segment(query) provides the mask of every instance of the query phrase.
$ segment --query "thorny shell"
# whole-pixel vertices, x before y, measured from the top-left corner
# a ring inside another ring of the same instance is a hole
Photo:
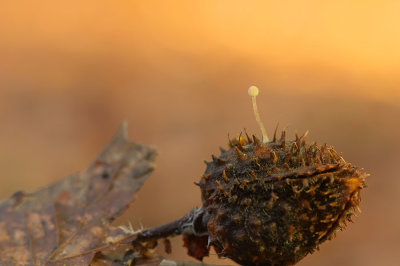
[[[309,253],[313,252],[323,241],[333,238],[338,230],[342,230],[351,219],[360,202],[360,191],[365,185],[365,173],[344,160],[330,145],[306,144],[304,135],[292,141],[287,141],[283,130],[281,138],[263,143],[254,135],[246,140],[241,136],[230,141],[230,146],[228,150],[221,149],[220,157],[212,156],[213,160],[209,162],[199,184],[201,189],[204,214],[202,220],[208,231],[208,246],[214,246],[219,255],[230,258],[241,265],[293,265]],[[200,259],[208,253],[202,253],[196,258]]]
[[[307,133],[290,141],[285,140],[285,130],[278,141],[275,130],[274,139],[270,142],[257,110],[256,99],[259,90],[253,85],[248,92],[252,99],[254,114],[262,132],[262,142],[254,135],[250,138],[246,132],[246,140],[240,136],[229,141],[229,150],[222,149],[219,157],[212,155],[212,161],[207,163],[206,171],[198,184],[201,190],[203,207],[192,210],[180,219],[160,226],[147,229],[137,235],[132,245],[138,244],[180,234],[184,236],[184,244],[188,249],[188,254],[200,260],[209,254],[210,245],[214,247],[219,256],[227,257],[243,265],[293,265],[315,249],[326,240],[334,237],[337,231],[345,228],[346,222],[351,220],[360,203],[360,190],[365,187],[366,172],[345,161],[331,146],[319,146],[315,143],[307,144],[305,140]]]

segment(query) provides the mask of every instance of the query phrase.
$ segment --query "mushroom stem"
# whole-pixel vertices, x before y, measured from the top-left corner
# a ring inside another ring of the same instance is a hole
[[[263,143],[269,142],[269,139],[266,133],[265,127],[264,126],[260,118],[258,110],[256,101],[256,97],[259,93],[259,89],[255,86],[251,86],[248,91],[248,94],[251,96],[252,100],[253,109],[256,120],[261,130],[263,138]]]

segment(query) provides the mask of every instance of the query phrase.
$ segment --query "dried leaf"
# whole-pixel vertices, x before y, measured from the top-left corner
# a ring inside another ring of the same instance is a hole
[[[12,265],[17,264],[34,265],[86,265],[90,263],[97,252],[108,248],[127,237],[121,229],[110,226],[111,222],[126,209],[136,193],[150,175],[154,168],[153,162],[157,153],[154,148],[130,142],[126,139],[126,125],[124,124],[118,133],[83,173],[69,176],[47,187],[31,193],[18,192],[6,200],[0,202],[0,265]]]

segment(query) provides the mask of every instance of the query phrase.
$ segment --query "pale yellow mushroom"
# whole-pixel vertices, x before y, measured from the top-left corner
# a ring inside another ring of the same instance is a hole
[[[263,142],[265,143],[269,141],[269,139],[266,133],[266,131],[262,122],[260,118],[258,110],[256,101],[256,97],[259,93],[259,89],[255,86],[251,86],[248,90],[248,94],[250,95],[252,99],[253,109],[256,120],[260,127],[262,134],[263,138]]]

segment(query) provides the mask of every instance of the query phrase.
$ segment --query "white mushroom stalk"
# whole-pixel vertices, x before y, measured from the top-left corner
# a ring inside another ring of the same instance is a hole
[[[251,86],[248,90],[248,94],[251,96],[252,100],[253,109],[256,120],[261,130],[263,139],[263,143],[269,142],[269,139],[266,133],[265,127],[264,126],[260,118],[260,116],[258,110],[256,101],[256,97],[259,93],[259,89],[255,86]]]

